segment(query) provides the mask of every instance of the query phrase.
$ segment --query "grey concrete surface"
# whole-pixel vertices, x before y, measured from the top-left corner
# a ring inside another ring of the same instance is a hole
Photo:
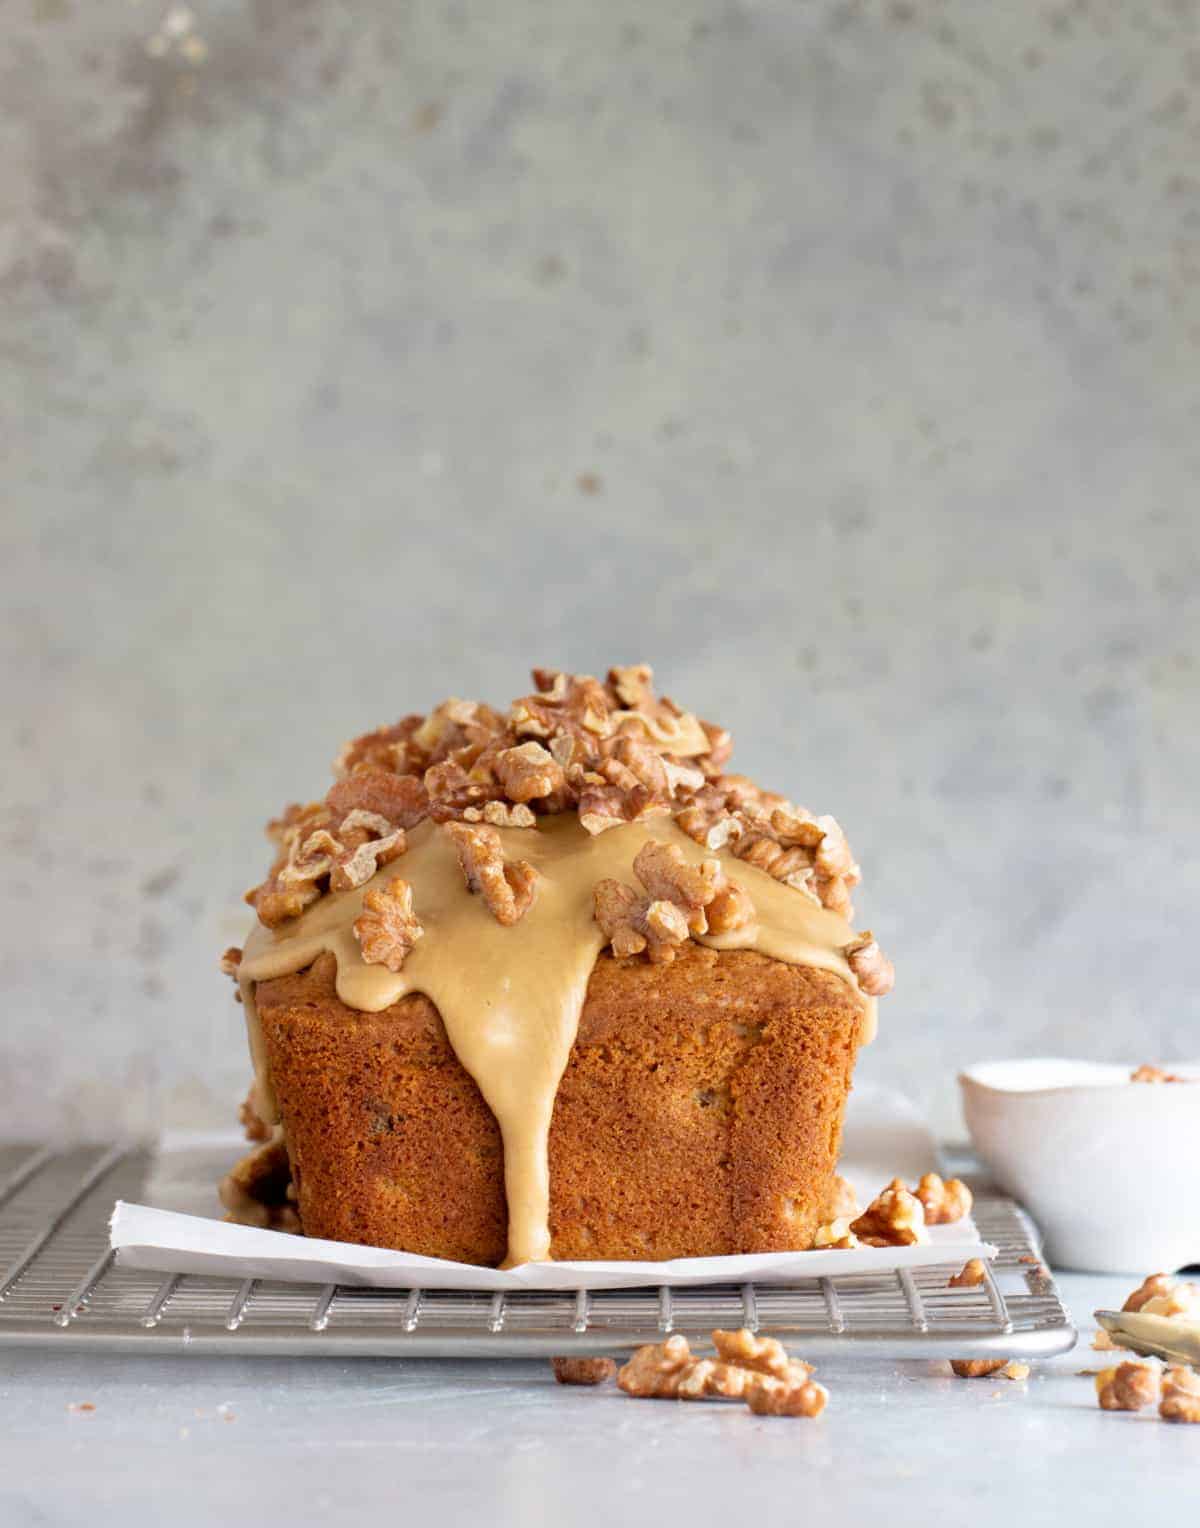
[[[1086,1344],[1035,1369],[1027,1382],[955,1379],[944,1362],[823,1362],[818,1375],[830,1391],[830,1405],[818,1421],[753,1418],[742,1405],[635,1402],[615,1390],[565,1390],[554,1383],[547,1363],[79,1358],[29,1353],[9,1355],[0,1371],[0,1512],[6,1525],[170,1524],[177,1528],[231,1521],[281,1521],[299,1527],[415,1514],[429,1522],[494,1523],[499,1528],[546,1524],[713,1525],[744,1521],[854,1525],[883,1520],[900,1528],[969,1521],[978,1528],[1056,1528],[1065,1522],[1123,1526],[1152,1520],[1186,1518],[1194,1494],[1200,1429],[1162,1423],[1154,1413],[1102,1413],[1084,1368],[1099,1368],[1101,1356],[1088,1351],[1092,1309],[1123,1298],[1129,1282],[1072,1276],[1062,1282]]]
[[[198,0],[189,12],[144,1],[5,0],[0,68],[0,577],[3,587],[0,1131],[224,1120],[245,1077],[239,1022],[213,955],[242,929],[235,898],[265,864],[259,826],[282,802],[315,792],[342,737],[452,692],[509,698],[531,661],[579,667],[650,658],[670,692],[735,729],[742,767],[845,822],[867,873],[861,911],[896,959],[900,977],[867,1067],[954,1128],[954,1068],[989,1053],[1063,1052],[1136,1061],[1200,1053],[1189,939],[1200,881],[1197,477],[1200,337],[1200,29],[1192,0],[1014,6],[959,0],[461,5]]]

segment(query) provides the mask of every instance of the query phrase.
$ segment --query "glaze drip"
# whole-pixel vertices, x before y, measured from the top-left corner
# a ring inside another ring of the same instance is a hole
[[[354,891],[326,896],[301,916],[273,931],[256,923],[245,947],[238,974],[246,1009],[258,1112],[272,1124],[277,1118],[253,999],[255,983],[299,971],[328,950],[337,960],[337,995],[349,1008],[378,1013],[409,993],[422,992],[437,1006],[459,1061],[474,1079],[502,1131],[509,1224],[507,1266],[549,1257],[548,1138],[555,1096],[575,1038],[590,976],[605,939],[593,916],[593,888],[605,876],[637,885],[631,866],[639,849],[651,839],[676,845],[691,864],[713,857],[664,814],[590,836],[572,813],[540,818],[538,828],[499,829],[505,858],[528,860],[539,873],[536,901],[517,925],[500,926],[480,897],[468,895],[453,843],[429,821],[411,831],[407,853]],[[750,893],[756,921],[732,933],[698,938],[715,949],[753,949],[784,963],[817,967],[836,973],[859,991],[842,949],[854,936],[849,923],[756,867],[721,851],[723,872]],[[416,912],[425,932],[397,972],[364,961],[352,928],[366,892],[397,875],[411,883]],[[863,1042],[874,1037],[875,1002],[863,995]]]

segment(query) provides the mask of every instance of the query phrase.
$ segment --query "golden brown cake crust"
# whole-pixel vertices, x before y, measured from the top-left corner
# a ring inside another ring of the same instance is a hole
[[[549,1144],[551,1254],[556,1258],[663,1258],[809,1247],[832,1180],[863,1011],[859,995],[837,976],[813,967],[787,965],[751,951],[716,951],[689,944],[670,965],[602,955],[592,974],[574,1048],[557,1094]],[[506,1213],[500,1133],[474,1082],[458,1062],[433,1003],[412,994],[376,1015],[350,1009],[335,996],[335,959],[326,954],[305,971],[257,983],[256,1000],[307,1234],[484,1264],[498,1264],[506,1250]]]

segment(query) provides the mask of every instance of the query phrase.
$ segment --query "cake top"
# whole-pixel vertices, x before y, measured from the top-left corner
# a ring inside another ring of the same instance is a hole
[[[283,926],[329,893],[360,887],[405,850],[407,833],[423,821],[464,825],[454,832],[464,859],[483,873],[496,841],[486,828],[535,828],[542,817],[572,812],[589,835],[658,816],[670,816],[684,833],[709,851],[726,850],[847,920],[853,915],[849,894],[861,875],[835,818],[813,815],[742,776],[725,772],[733,749],[730,733],[656,694],[649,665],[610,668],[605,680],[536,667],[532,673],[535,692],[514,700],[505,713],[479,702],[450,698],[426,716],[415,714],[351,740],[334,763],[336,782],[321,801],[291,805],[267,827],[278,853],[266,879],[245,896],[268,929]],[[523,890],[511,887],[500,921],[518,918]]]
[[[605,680],[535,669],[535,693],[516,699],[505,714],[479,703],[454,700],[351,741],[336,762],[337,781],[322,801],[289,807],[269,828],[279,850],[266,880],[247,895],[260,919],[243,949],[227,951],[226,968],[238,978],[256,1071],[254,1112],[269,1125],[278,1121],[254,999],[256,984],[304,968],[326,952],[336,957],[336,994],[350,1010],[381,1013],[409,992],[423,992],[436,1004],[453,1048],[498,1121],[504,1146],[510,1263],[546,1257],[550,1246],[548,1140],[555,1095],[574,1041],[593,966],[602,951],[667,963],[689,939],[719,950],[750,949],[785,963],[822,969],[845,981],[862,1001],[861,1040],[873,1034],[875,998],[891,987],[892,969],[869,932],[853,932],[849,892],[860,876],[839,826],[724,770],[731,752],[730,735],[654,693],[650,668],[612,668]]]

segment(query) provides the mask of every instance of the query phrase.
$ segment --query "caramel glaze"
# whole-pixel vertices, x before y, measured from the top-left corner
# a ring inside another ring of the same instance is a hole
[[[502,1134],[509,1224],[506,1267],[550,1256],[548,1138],[556,1092],[575,1038],[591,972],[605,940],[593,916],[593,888],[605,876],[637,885],[631,864],[642,844],[653,839],[677,845],[691,863],[713,856],[683,833],[668,816],[655,817],[590,836],[572,813],[540,818],[537,828],[499,829],[506,859],[526,859],[540,872],[534,904],[517,925],[500,926],[480,897],[468,894],[453,844],[432,822],[423,823],[409,835],[409,850],[360,889],[326,896],[290,924],[273,931],[257,924],[246,943],[239,972],[256,1080],[256,1108],[267,1122],[277,1122],[254,1000],[254,983],[299,971],[327,950],[337,958],[337,995],[349,1008],[378,1013],[409,993],[423,992],[436,1004],[455,1052],[494,1114]],[[848,922],[758,868],[721,852],[722,870],[751,895],[757,921],[737,932],[699,938],[715,949],[753,949],[785,963],[818,967],[837,973],[858,990],[842,950],[854,934]],[[425,930],[398,973],[364,961],[352,928],[367,890],[398,875],[412,885],[415,914]],[[874,1037],[875,1002],[863,995],[863,1041]]]

